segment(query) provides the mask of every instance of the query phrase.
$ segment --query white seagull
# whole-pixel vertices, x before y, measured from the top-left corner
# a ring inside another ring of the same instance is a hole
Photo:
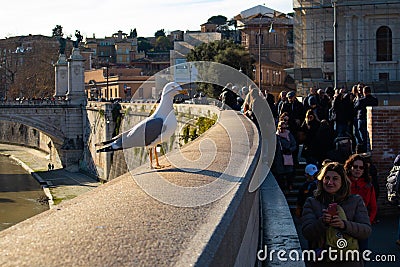
[[[157,145],[168,140],[174,133],[177,126],[177,122],[173,107],[173,99],[176,94],[184,92],[178,83],[170,82],[164,86],[162,93],[160,102],[154,113],[150,116],[134,126],[133,128],[122,133],[107,141],[96,144],[96,146],[104,146],[96,151],[99,152],[106,152],[130,148],[133,147],[145,147],[148,149],[150,158],[150,168],[153,168],[152,163],[152,149],[154,148],[156,163],[156,168],[161,168],[158,159],[156,148]]]

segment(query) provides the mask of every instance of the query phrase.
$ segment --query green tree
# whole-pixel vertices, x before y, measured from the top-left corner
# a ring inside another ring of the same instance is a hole
[[[207,22],[210,23],[212,23],[218,25],[222,25],[226,24],[227,20],[227,18],[226,17],[221,15],[216,15],[218,16],[213,16],[209,18]]]
[[[137,36],[137,32],[136,28],[132,30],[133,29],[131,29],[129,37],[132,38],[136,38]]]
[[[141,51],[147,52],[153,48],[153,47],[149,41],[149,40],[143,37],[139,37],[137,38],[138,50],[139,52],[143,52]]]
[[[154,35],[156,37],[164,36],[165,38],[166,34],[164,29],[159,29],[161,30],[156,31]]]
[[[191,50],[187,56],[187,61],[209,61],[216,62],[227,65],[235,69],[240,70],[251,79],[253,79],[253,65],[255,61],[244,47],[229,40],[221,40],[208,43],[204,43]],[[209,96],[214,98],[218,97],[222,89],[220,86],[208,84],[199,84],[199,89],[204,92]],[[200,73],[205,73],[205,75],[223,75],[218,73],[218,69],[211,68],[204,70],[199,70]],[[238,76],[239,82],[243,79]]]
[[[163,36],[160,36],[156,38],[155,49],[155,51],[168,51],[174,48],[172,43],[167,37]]]

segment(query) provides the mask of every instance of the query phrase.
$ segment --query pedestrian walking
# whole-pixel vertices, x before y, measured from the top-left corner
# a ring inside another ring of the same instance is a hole
[[[294,177],[294,164],[293,153],[296,148],[296,142],[294,137],[288,129],[287,124],[283,121],[278,122],[276,137],[276,148],[275,155],[272,167],[272,172],[276,178],[279,185],[282,191],[287,191],[292,189],[292,185]]]

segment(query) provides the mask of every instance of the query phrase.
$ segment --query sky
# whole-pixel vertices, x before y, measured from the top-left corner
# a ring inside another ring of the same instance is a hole
[[[130,30],[136,28],[138,36],[148,37],[153,36],[157,30],[164,29],[167,33],[176,30],[200,30],[200,25],[206,22],[211,16],[222,15],[229,19],[249,8],[260,4],[284,13],[292,12],[292,6],[293,0],[266,0],[262,1],[248,0],[136,0],[69,0],[65,1],[55,0],[19,0],[15,3],[11,1],[3,2],[1,8],[3,12],[0,17],[0,39],[8,37],[26,35],[30,34],[34,35],[38,34],[48,36],[52,36],[52,29],[57,25],[61,25],[65,35],[74,37],[75,30],[79,30],[83,37],[93,37],[93,33],[98,38],[108,37],[120,30],[128,34]]]

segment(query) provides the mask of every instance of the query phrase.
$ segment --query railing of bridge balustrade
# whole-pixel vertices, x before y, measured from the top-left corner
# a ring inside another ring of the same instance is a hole
[[[17,99],[13,100],[6,100],[0,101],[0,105],[13,105],[17,106],[24,105],[40,106],[45,105],[67,105],[71,103],[71,101],[70,100],[58,99]]]

